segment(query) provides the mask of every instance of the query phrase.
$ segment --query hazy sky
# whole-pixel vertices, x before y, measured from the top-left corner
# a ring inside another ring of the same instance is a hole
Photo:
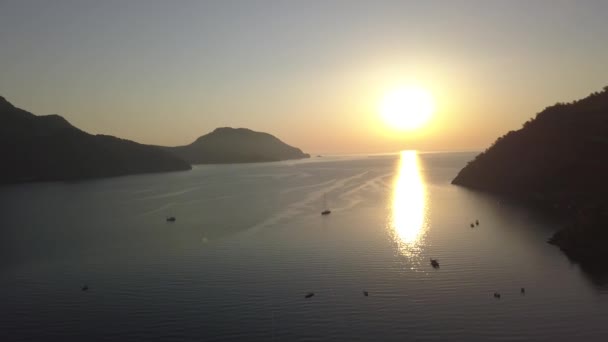
[[[144,143],[172,145],[185,144],[219,126],[245,127],[272,133],[287,142],[311,153],[342,152],[387,152],[405,149],[438,150],[483,149],[506,131],[516,128],[549,104],[583,97],[608,85],[608,1],[452,1],[226,1],[154,1],[150,0],[60,1],[0,0],[0,94],[17,106],[38,114],[59,113],[83,131],[115,135]],[[382,95],[396,87],[413,84],[430,90],[435,98],[437,111],[427,127],[417,132],[399,133],[386,128],[377,111]]]

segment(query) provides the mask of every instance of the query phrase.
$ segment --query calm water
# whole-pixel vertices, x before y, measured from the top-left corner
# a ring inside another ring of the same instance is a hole
[[[389,156],[315,158],[305,161],[242,165],[200,166],[189,172],[125,177],[84,182],[32,184],[0,188],[1,227],[0,240],[0,341],[80,340],[205,341],[249,340],[266,341],[326,340],[359,341],[449,340],[472,341],[505,340],[608,341],[608,289],[589,277],[546,241],[556,225],[537,215],[493,197],[450,185],[450,181],[474,154],[406,154]],[[321,218],[324,193],[333,213]],[[441,267],[435,271],[429,264],[430,257],[439,259]],[[177,216],[177,223],[164,222],[168,215]],[[472,230],[468,224],[476,219],[482,224]],[[495,290],[503,294],[500,300],[492,298]],[[308,291],[316,292],[313,298],[303,299]],[[519,287],[526,287],[526,295],[520,295]],[[90,291],[79,290],[86,282]],[[361,290],[369,290],[370,296],[364,297]]]

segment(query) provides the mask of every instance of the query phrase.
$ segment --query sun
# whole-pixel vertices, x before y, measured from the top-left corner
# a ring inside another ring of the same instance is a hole
[[[384,96],[380,106],[380,112],[384,120],[390,127],[400,130],[413,130],[422,127],[431,117],[435,108],[434,100],[430,92],[420,87],[410,87],[406,88],[399,88],[391,91]]]

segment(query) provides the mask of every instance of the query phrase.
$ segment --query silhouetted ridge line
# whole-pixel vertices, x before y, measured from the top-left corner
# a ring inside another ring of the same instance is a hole
[[[608,152],[608,86],[600,92],[596,92],[583,99],[568,103],[561,103],[548,107],[523,125],[521,129],[507,133],[462,169],[452,183],[463,186],[511,196],[564,215],[570,222],[549,241],[559,246],[574,260],[580,261],[583,266],[608,268]]]
[[[164,147],[164,149],[187,161],[192,164],[212,164],[235,163],[268,162],[295,159],[309,158],[310,156],[299,149],[289,145],[272,135],[267,133],[259,132],[244,128],[240,128],[220,127],[207,134],[202,136],[197,139],[190,145],[174,147]]]
[[[143,145],[127,140],[105,135],[91,135],[73,126],[61,116],[55,114],[42,116],[38,116],[13,106],[4,97],[0,97],[0,152],[3,158],[0,170],[0,184],[36,181],[70,180],[144,173],[187,170],[192,167],[186,162],[155,146]]]

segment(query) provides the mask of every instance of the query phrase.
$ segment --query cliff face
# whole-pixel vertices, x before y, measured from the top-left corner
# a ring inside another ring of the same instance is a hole
[[[2,166],[0,170],[0,184],[36,181],[68,180],[125,175],[131,174],[183,170],[187,170],[192,167],[182,160],[156,147],[144,145],[110,136],[89,134],[76,128],[59,115],[37,116],[24,110],[15,107],[0,96],[0,154],[2,158]]]
[[[510,132],[496,141],[493,145],[463,168],[452,183],[463,186],[525,199],[547,209],[556,210],[570,221],[550,241],[559,246],[573,259],[587,264],[608,261],[608,185],[608,86],[603,91],[569,104],[559,104],[546,108],[533,119],[525,123],[522,129]]]
[[[286,144],[277,138],[267,133],[257,132],[248,129],[240,128],[232,128],[227,127],[215,129],[213,132],[200,137],[196,141],[189,145],[176,147],[165,147],[166,150],[193,164],[249,163],[254,162],[264,162],[307,158],[311,157],[299,149]]]

